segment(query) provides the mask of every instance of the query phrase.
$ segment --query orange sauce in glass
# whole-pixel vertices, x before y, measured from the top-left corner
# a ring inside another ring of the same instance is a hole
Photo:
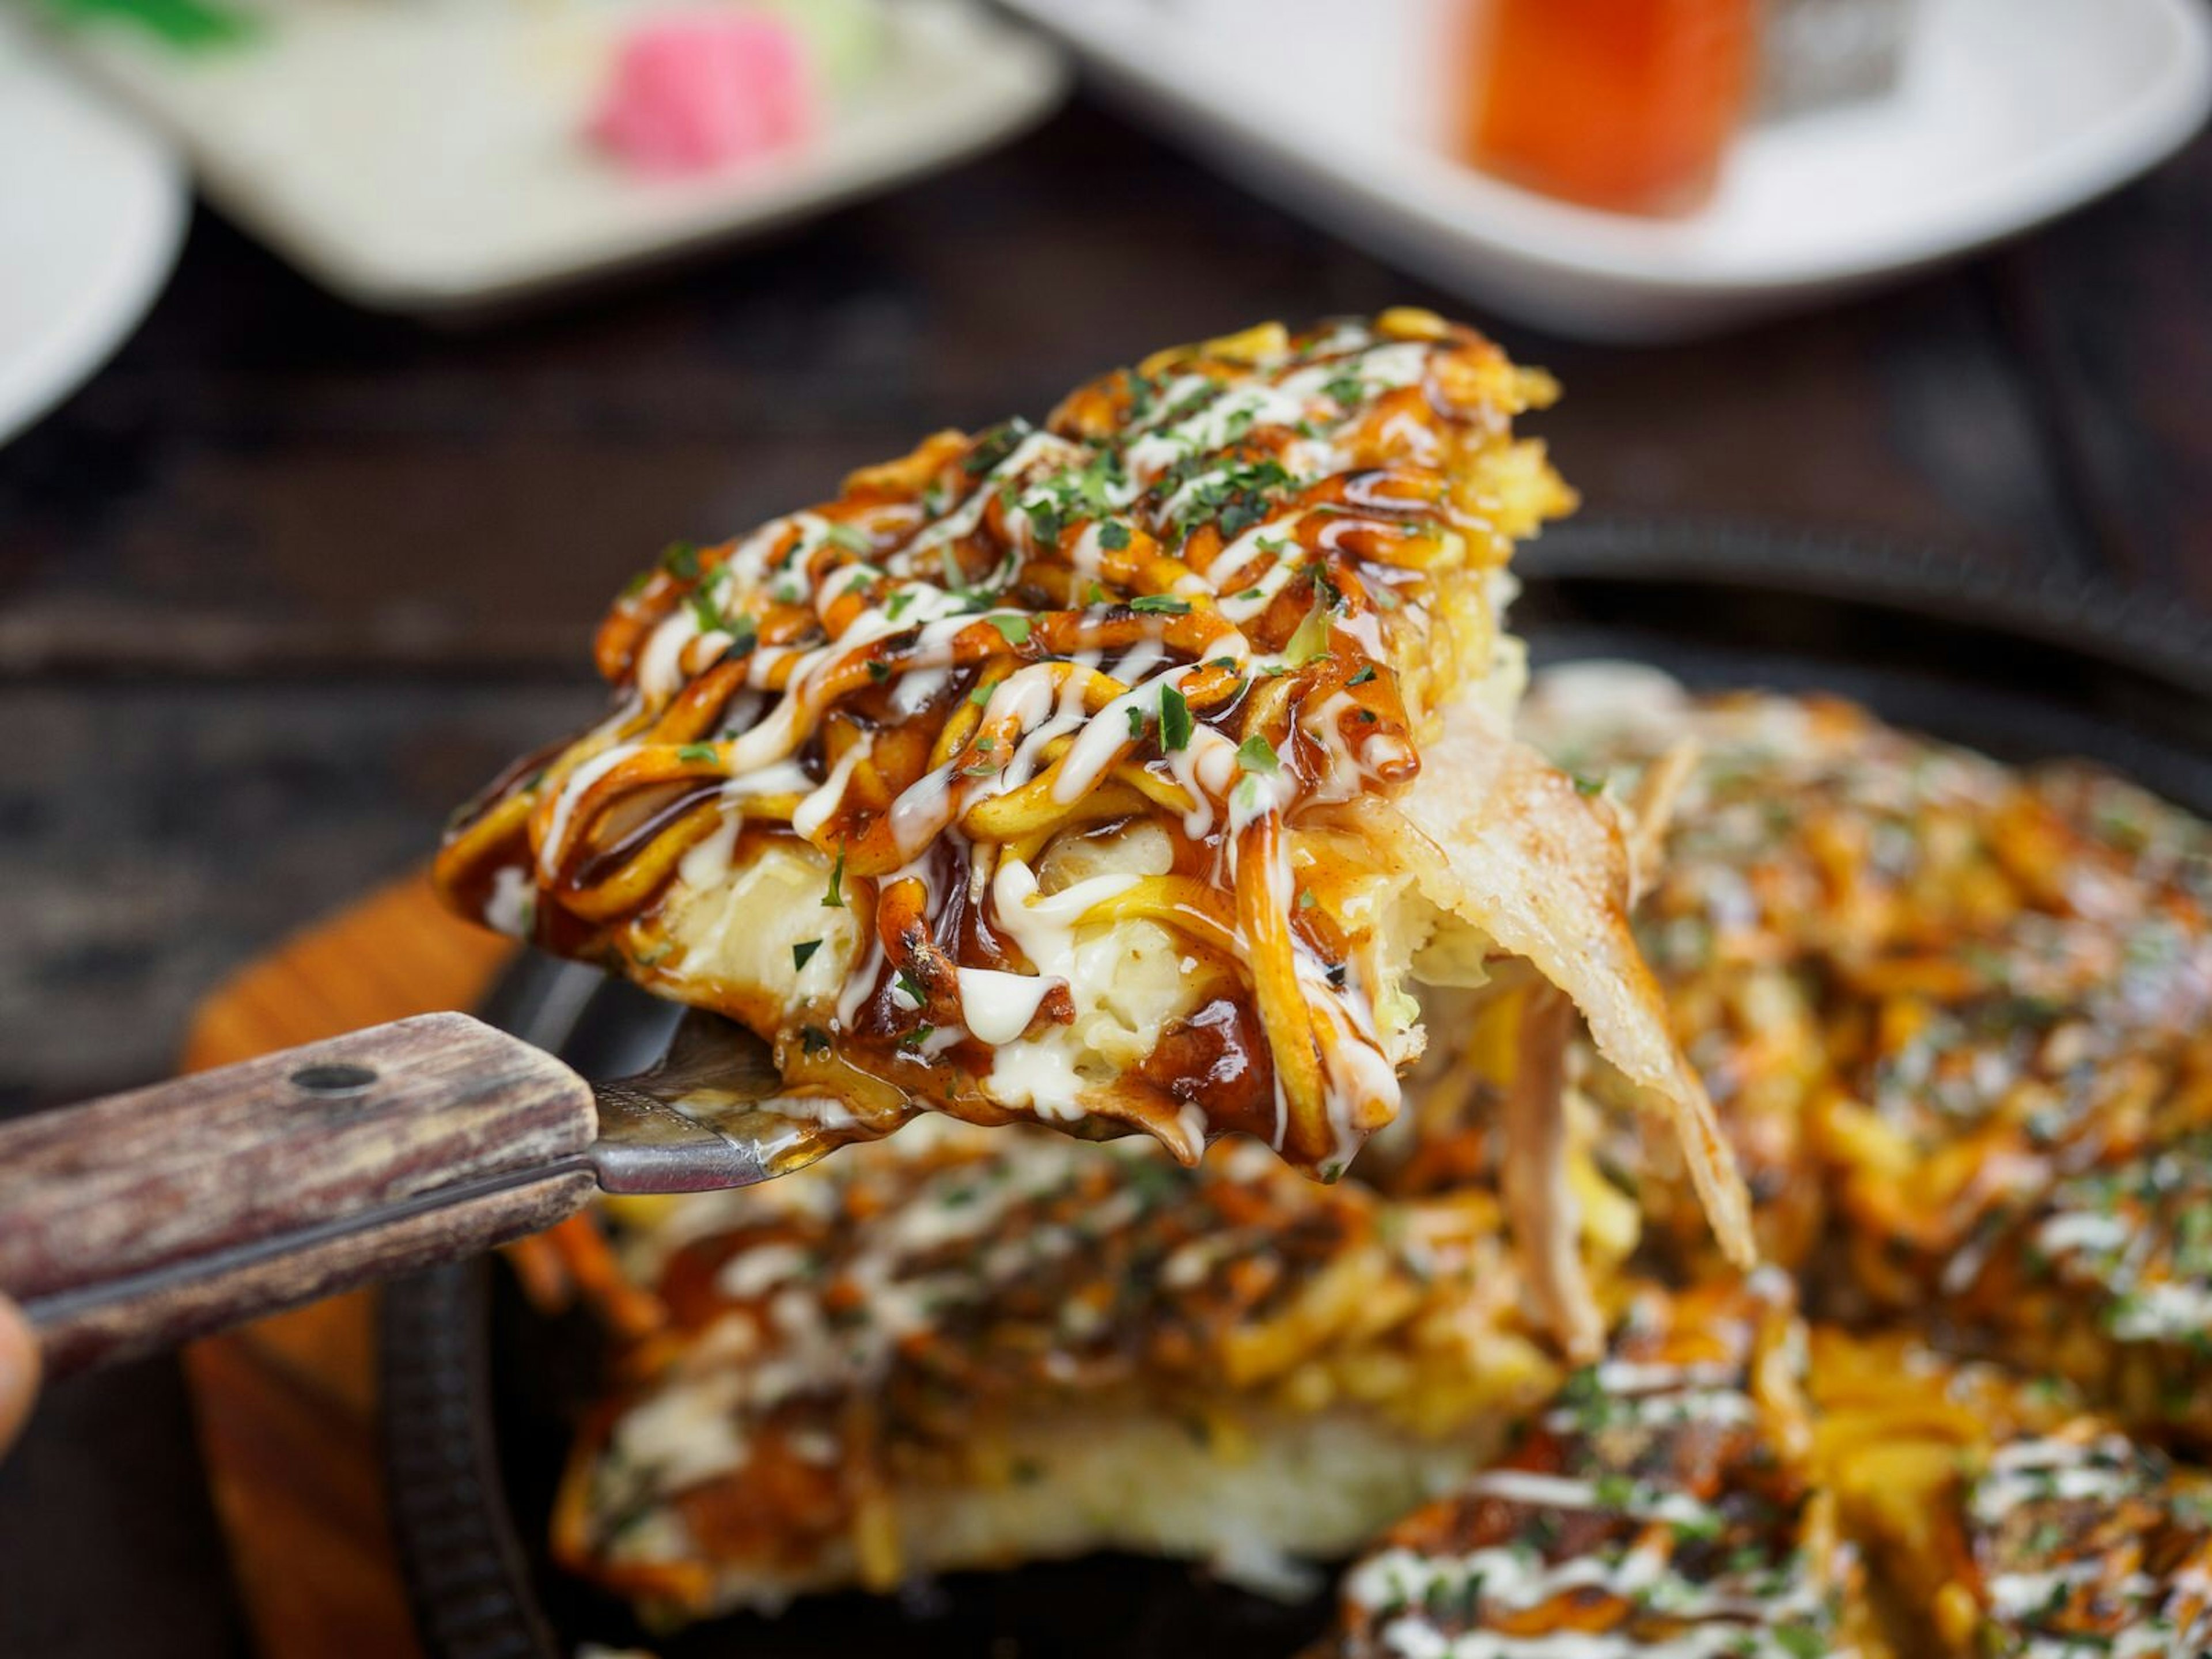
[[[1544,194],[1612,210],[1651,215],[1692,212],[1711,196],[1725,149],[1742,112],[1754,51],[1756,0],[1475,0],[1478,26],[1469,33],[1474,71],[1462,140],[1466,157],[1484,170]]]

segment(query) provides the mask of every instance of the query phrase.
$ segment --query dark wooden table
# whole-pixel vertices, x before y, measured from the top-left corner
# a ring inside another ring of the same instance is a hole
[[[1099,109],[1082,102],[1010,150],[757,249],[726,253],[538,317],[447,333],[349,311],[203,211],[168,293],[112,365],[0,459],[0,1111],[67,1099],[161,1074],[191,1004],[221,974],[298,923],[422,855],[447,808],[518,749],[595,705],[582,665],[589,625],[621,579],[672,536],[716,537],[832,489],[849,466],[900,452],[926,429],[1042,409],[1076,379],[1160,344],[1254,321],[1416,301],[1464,310],[1357,250],[1255,201]],[[1502,327],[1516,354],[1559,370],[1570,395],[1541,428],[1595,510],[1713,514],[1850,527],[1930,544],[2024,582],[2057,569],[2212,610],[2212,141],[2202,140],[2148,181],[2022,244],[1875,301],[1689,349],[1598,349]],[[154,1364],[55,1390],[27,1445],[0,1473],[0,1654],[233,1655],[245,1647],[172,1366]]]

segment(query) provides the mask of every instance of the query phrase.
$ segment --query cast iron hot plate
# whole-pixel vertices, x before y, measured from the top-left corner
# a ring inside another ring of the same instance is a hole
[[[1832,690],[1863,702],[1889,720],[2014,760],[2081,754],[2101,761],[2200,813],[2212,817],[2212,627],[2172,606],[2132,605],[2053,579],[2022,584],[1961,574],[1942,557],[1830,538],[1705,526],[1599,525],[1553,533],[1526,556],[1514,619],[1539,665],[1606,656],[1654,663],[1697,686]],[[382,1401],[390,1493],[402,1553],[432,1659],[568,1659],[585,1641],[623,1644],[644,1639],[620,1604],[556,1572],[544,1554],[547,1518],[574,1413],[592,1390],[598,1345],[581,1316],[550,1322],[526,1307],[502,1267],[483,1261],[431,1273],[394,1287],[384,1300]],[[875,1654],[1070,1659],[1283,1659],[1323,1628],[1328,1598],[1286,1607],[1215,1585],[1188,1566],[1111,1557],[945,1580],[891,1600],[844,1595],[803,1603],[780,1620],[732,1619],[651,1644],[666,1659],[802,1659]],[[674,1011],[588,970],[533,957],[520,963],[495,993],[488,1016],[598,1076],[634,1070],[659,1049]]]

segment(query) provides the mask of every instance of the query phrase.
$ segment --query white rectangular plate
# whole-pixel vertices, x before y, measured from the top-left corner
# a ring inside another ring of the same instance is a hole
[[[483,306],[724,239],[771,228],[957,160],[1004,137],[1045,112],[1064,91],[1065,70],[1050,46],[965,0],[903,0],[887,8],[884,61],[835,104],[821,131],[799,149],[712,174],[678,179],[641,179],[587,143],[583,131],[609,69],[615,32],[647,6],[620,0],[549,0],[529,5],[452,0],[248,0],[261,27],[246,45],[183,54],[119,27],[70,31],[71,47],[181,142],[209,198],[320,283],[363,306],[409,312]]]
[[[1255,188],[1499,313],[1576,336],[1641,341],[1688,337],[1808,305],[1955,256],[2063,213],[2142,171],[2185,143],[2212,106],[2212,9],[2198,0],[1922,0],[1905,84],[1890,98],[1751,130],[1734,151],[1715,200],[1693,217],[1652,222],[1549,201],[1458,165],[1440,141],[1462,54],[1453,37],[1455,0],[1004,0],[1070,44],[1100,82]]]

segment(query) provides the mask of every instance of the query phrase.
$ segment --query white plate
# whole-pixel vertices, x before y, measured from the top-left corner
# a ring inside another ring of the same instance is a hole
[[[71,47],[179,138],[212,201],[327,287],[367,307],[412,312],[479,306],[796,220],[971,154],[1043,114],[1064,92],[1065,68],[1053,47],[964,0],[904,0],[887,9],[884,58],[804,147],[720,173],[676,180],[641,180],[596,151],[582,137],[617,29],[638,11],[680,9],[665,0],[552,0],[530,6],[434,0],[236,0],[260,25],[250,44],[182,55],[123,27],[75,32]]]
[[[174,260],[190,204],[182,167],[167,143],[85,90],[5,10],[0,10],[0,442],[4,442],[61,400],[104,362],[151,305]]]
[[[2212,9],[2198,0],[1922,0],[1905,83],[1892,98],[1753,130],[1736,148],[1715,200],[1694,217],[1668,222],[1605,214],[1548,200],[1460,167],[1443,149],[1454,0],[1004,0],[1070,43],[1104,85],[1140,106],[1253,186],[1501,313],[1571,334],[1627,341],[1684,337],[1808,305],[1965,252],[2063,213],[2143,171],[2186,141],[2212,106]]]

